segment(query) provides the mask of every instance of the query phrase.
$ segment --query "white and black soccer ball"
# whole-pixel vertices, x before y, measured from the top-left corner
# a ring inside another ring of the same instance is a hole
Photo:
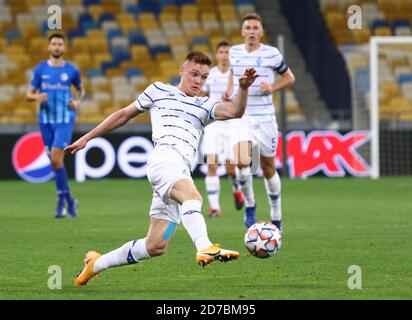
[[[273,256],[280,250],[282,243],[282,238],[280,230],[276,226],[271,223],[267,222],[257,222],[248,228],[247,232],[245,233],[244,242],[247,249],[253,256],[260,258],[267,258]]]

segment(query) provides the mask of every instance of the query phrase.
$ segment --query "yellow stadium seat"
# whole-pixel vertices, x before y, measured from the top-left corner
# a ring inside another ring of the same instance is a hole
[[[157,21],[156,17],[153,13],[149,12],[142,12],[139,16],[139,20],[142,26],[146,23],[157,23]]]
[[[383,26],[375,28],[375,35],[378,36],[391,36],[392,34],[392,32],[390,28],[388,27]]]
[[[171,14],[177,15],[178,11],[178,9],[176,5],[174,4],[166,4],[168,5],[164,5],[162,9],[162,12],[173,13]]]
[[[86,31],[86,36],[89,41],[92,39],[98,39],[96,38],[103,39],[107,39],[105,34],[103,30],[97,29],[90,29]]]
[[[368,28],[363,28],[361,29],[357,29],[352,31],[354,38],[354,42],[357,44],[365,43],[368,42],[371,35],[371,30]]]
[[[73,60],[76,65],[80,70],[81,72],[85,72],[92,64],[92,57],[90,54],[86,53],[77,53],[73,55]]]
[[[129,34],[127,33],[131,30],[140,29],[140,23],[139,25],[138,21],[120,21],[119,24],[120,29],[122,30],[124,34]]]
[[[397,6],[397,2],[392,0],[378,0],[378,6],[380,10],[387,12],[385,11],[390,11],[395,7],[393,6]]]
[[[101,53],[98,53],[94,54],[92,64],[94,69],[95,68],[100,68],[102,62],[107,62],[112,60],[112,55],[109,53],[99,52]]]
[[[83,1],[81,0],[64,0],[65,5],[68,6],[81,6],[83,5]]]
[[[89,42],[87,38],[85,37],[74,37],[72,40],[71,46],[70,48],[73,53],[80,53],[89,52],[90,50],[89,46]]]
[[[381,83],[380,86],[380,90],[383,98],[384,97],[399,97],[401,94],[399,86],[395,83],[393,82],[389,82],[387,83]]]
[[[90,46],[92,49],[93,53],[106,52],[110,51],[109,50],[109,46],[107,40],[108,39],[96,38],[90,40]]]
[[[4,53],[10,56],[21,54],[24,54],[26,51],[24,46],[9,46],[4,49]]]
[[[117,3],[109,4],[105,4],[103,5],[105,13],[106,12],[108,12],[114,15],[120,14],[122,12],[122,8],[120,7],[119,2],[115,2]]]
[[[337,12],[333,11],[326,14],[325,19],[330,30],[337,28],[342,29],[345,27],[346,27],[346,15],[341,12]]]
[[[87,9],[89,14],[92,16],[94,21],[96,22],[98,21],[100,16],[104,11],[104,9],[102,5],[94,4],[90,5],[89,5]]]
[[[47,53],[48,40],[44,37],[35,37],[31,39],[30,40],[30,44],[29,49],[31,53],[34,52],[41,52],[45,54]]]
[[[27,38],[35,36],[40,34],[39,28],[36,22],[23,22],[21,24],[20,22],[19,28],[21,32],[23,37]]]
[[[127,13],[123,12],[115,16],[116,21],[119,23],[125,21],[131,22],[136,20],[133,14],[129,13]]]
[[[25,5],[27,4],[21,1],[10,1],[9,4],[10,7],[13,15],[15,16],[19,13],[23,13],[28,12],[28,10],[29,6]]]

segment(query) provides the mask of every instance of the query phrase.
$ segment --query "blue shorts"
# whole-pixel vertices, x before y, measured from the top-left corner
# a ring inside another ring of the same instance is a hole
[[[71,143],[72,135],[74,124],[40,124],[40,128],[43,141],[45,146],[48,150],[50,152],[53,147],[56,148],[63,149]]]

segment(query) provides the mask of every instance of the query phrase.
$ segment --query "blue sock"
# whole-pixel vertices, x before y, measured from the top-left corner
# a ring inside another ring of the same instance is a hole
[[[67,201],[71,201],[72,199],[69,188],[68,183],[68,179],[65,167],[64,166],[60,168],[55,170],[54,169],[55,177],[56,187],[59,198],[62,197],[66,199]]]

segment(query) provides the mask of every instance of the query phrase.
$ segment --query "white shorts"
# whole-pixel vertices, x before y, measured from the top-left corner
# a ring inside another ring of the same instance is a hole
[[[152,186],[153,190],[153,197],[150,212],[150,216],[154,218],[164,220],[180,223],[180,206],[177,202],[170,198],[170,193],[172,188],[177,181],[181,179],[186,179],[193,182],[189,164],[185,158],[175,149],[168,147],[164,147],[160,146],[155,148],[149,157],[146,168],[148,179]]]
[[[276,154],[277,143],[278,137],[278,127],[275,119],[267,121],[258,121],[253,117],[244,116],[241,120],[243,125],[239,127],[239,132],[236,136],[238,140],[235,142],[246,141],[251,141],[253,146],[258,145],[260,154],[265,157],[274,157]]]
[[[239,140],[238,133],[239,135],[239,129],[241,126],[241,119],[231,119],[233,120],[216,121],[206,126],[204,132],[202,143],[202,155],[218,155],[219,162],[222,163],[226,160],[234,160],[235,158],[234,146]]]

